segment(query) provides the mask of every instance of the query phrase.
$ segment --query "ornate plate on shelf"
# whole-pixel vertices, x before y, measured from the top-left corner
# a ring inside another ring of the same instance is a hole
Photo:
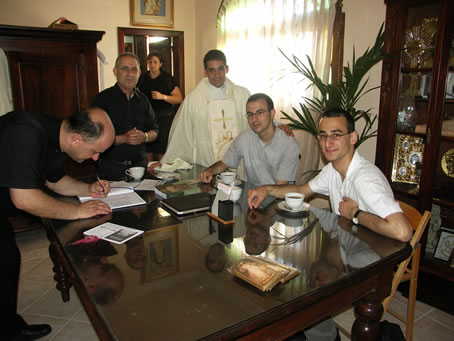
[[[404,36],[403,53],[403,57],[405,64],[412,68],[421,67],[432,67],[432,62],[430,61],[432,52],[434,48],[433,43],[433,39],[436,33],[437,23],[437,18],[425,18],[421,26],[414,26],[406,31]]]
[[[441,161],[441,167],[444,173],[448,176],[452,178],[454,178],[454,149],[449,150],[443,154]]]
[[[400,182],[412,184],[419,184],[420,173],[422,165],[422,161],[424,146],[422,138],[408,135],[403,135],[397,134],[396,138],[392,174],[392,182]]]

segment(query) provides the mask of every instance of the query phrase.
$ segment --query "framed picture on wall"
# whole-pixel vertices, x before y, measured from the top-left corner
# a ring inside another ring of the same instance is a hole
[[[174,0],[130,0],[130,8],[131,24],[134,26],[145,26],[162,27],[173,28],[174,24],[173,19],[173,12]]]
[[[446,229],[445,230],[442,226],[441,232],[436,249],[434,255],[435,258],[442,261],[448,262],[454,249],[454,231]]]

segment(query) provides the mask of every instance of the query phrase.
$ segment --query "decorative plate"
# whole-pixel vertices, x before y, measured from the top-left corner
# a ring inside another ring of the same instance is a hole
[[[419,184],[420,170],[421,170],[424,146],[422,138],[408,135],[403,135],[397,134],[396,137],[392,175],[392,181],[414,184]]]
[[[441,166],[444,173],[448,176],[454,178],[454,149],[449,149],[442,157],[441,162]]]
[[[409,29],[405,32],[403,48],[403,57],[405,64],[412,68],[427,66],[431,66],[424,63],[431,57],[431,51],[434,47],[432,42],[436,32],[437,18],[425,18],[421,26],[415,26],[411,29]]]

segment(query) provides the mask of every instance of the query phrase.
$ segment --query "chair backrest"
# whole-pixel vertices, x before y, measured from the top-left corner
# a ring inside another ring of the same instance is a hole
[[[410,242],[411,246],[414,248],[419,241],[427,226],[432,212],[425,211],[423,215],[414,207],[402,201],[397,200],[402,210],[406,216],[414,230],[414,234]]]
[[[423,216],[420,212],[410,205],[404,202],[397,200],[407,218],[412,226],[414,230],[414,234],[410,241],[413,251],[411,255],[406,259],[400,263],[394,275],[393,281],[390,295],[383,301],[383,307],[385,312],[387,311],[391,300],[396,290],[402,279],[402,278],[408,267],[408,265],[412,258],[415,252],[415,246],[419,241],[427,226],[432,212],[425,211]],[[419,267],[419,264],[415,264],[415,266]]]

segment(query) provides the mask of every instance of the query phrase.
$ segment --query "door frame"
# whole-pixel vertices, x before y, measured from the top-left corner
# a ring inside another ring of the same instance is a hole
[[[184,32],[182,31],[161,30],[155,29],[129,28],[122,27],[118,27],[118,45],[119,53],[124,53],[125,49],[124,36],[127,35],[138,36],[136,35],[145,36],[153,36],[173,38],[173,64],[174,78],[176,83],[180,89],[184,98],[185,90],[184,82],[185,84],[184,73]]]

